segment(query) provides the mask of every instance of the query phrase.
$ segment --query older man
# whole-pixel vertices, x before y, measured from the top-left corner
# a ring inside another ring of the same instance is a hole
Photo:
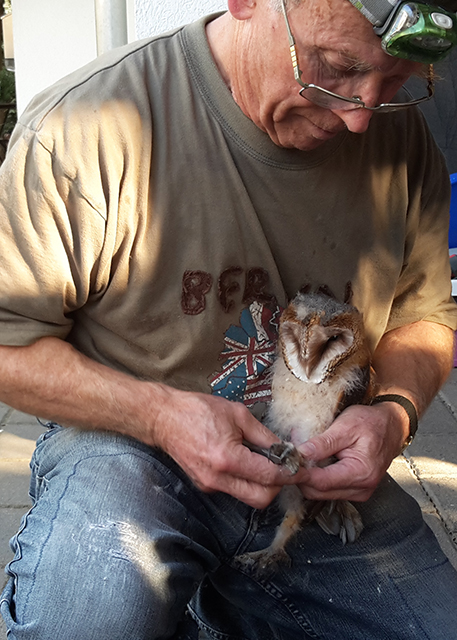
[[[416,415],[423,412],[449,372],[457,314],[450,292],[446,238],[449,186],[443,160],[414,104],[432,96],[432,79],[421,62],[387,54],[368,19],[346,0],[304,0],[287,6],[265,0],[228,0],[228,12],[114,52],[65,79],[34,100],[18,125],[0,176],[0,384],[2,401],[50,420],[50,429],[39,441],[32,461],[31,508],[12,543],[16,556],[7,569],[11,579],[2,598],[2,610],[12,639],[99,638],[271,638],[380,639],[454,638],[456,624],[457,578],[422,519],[418,506],[385,473],[392,459],[412,437]],[[349,299],[363,312],[382,403],[348,408],[324,434],[300,447],[316,462],[334,454],[339,461],[325,469],[302,470],[293,478],[243,445],[244,440],[266,448],[277,439],[258,420],[269,398],[268,367],[274,356],[277,321],[282,307],[303,286]],[[366,529],[356,544],[344,546],[311,524],[289,545],[292,565],[258,577],[235,561],[238,554],[269,544],[280,516],[275,498],[286,483],[298,484],[306,498],[358,500]],[[424,94],[408,105],[391,104],[411,73],[424,76]]]

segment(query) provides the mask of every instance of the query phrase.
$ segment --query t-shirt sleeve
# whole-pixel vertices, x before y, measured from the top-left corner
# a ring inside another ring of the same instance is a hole
[[[78,185],[77,171],[70,178],[56,159],[51,143],[32,130],[19,125],[0,172],[0,344],[18,346],[31,344],[43,336],[54,336],[64,339],[72,329],[72,314],[86,303],[97,287],[96,276],[105,224],[102,213],[96,209]]]
[[[411,143],[411,158],[414,154],[409,171],[410,191],[410,201],[407,221],[403,267],[398,281],[392,306],[387,331],[416,321],[425,320],[445,325],[457,330],[457,307],[451,295],[451,280],[448,245],[450,189],[450,180],[443,156],[437,147],[422,117],[419,122],[423,130],[419,132],[425,143],[419,148],[413,139]]]

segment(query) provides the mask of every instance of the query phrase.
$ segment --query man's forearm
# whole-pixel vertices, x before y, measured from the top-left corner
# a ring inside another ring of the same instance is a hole
[[[153,418],[151,407],[155,405],[160,406],[170,390],[163,385],[140,381],[130,376],[113,370],[88,358],[63,341],[49,336],[29,346],[21,347],[0,346],[0,399],[9,405],[22,411],[68,425],[84,428],[116,431],[142,440],[149,439]]]
[[[440,324],[425,321],[421,321],[391,331],[385,334],[374,353],[373,363],[379,387],[379,393],[395,393],[403,395],[412,401],[420,416],[425,411],[429,404],[449,375],[453,362],[453,348],[454,334],[452,330]]]

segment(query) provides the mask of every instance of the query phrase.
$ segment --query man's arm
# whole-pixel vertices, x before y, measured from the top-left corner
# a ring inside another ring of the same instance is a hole
[[[405,410],[396,403],[387,402],[372,406],[352,406],[345,410],[325,433],[314,438],[299,448],[304,454],[317,461],[335,455],[340,461],[323,469],[316,467],[310,470],[310,478],[302,488],[304,495],[311,499],[345,499],[363,501],[370,497],[409,434],[409,419]],[[421,321],[391,331],[384,335],[375,352],[373,362],[379,388],[377,394],[400,394],[412,401],[420,417],[424,412],[447,377],[452,367],[454,334],[448,327],[427,321]]]
[[[88,358],[58,338],[48,337],[40,340],[32,345],[19,347],[0,346],[0,399],[11,406],[23,411],[67,425],[87,429],[118,432],[135,438],[149,445],[162,448],[179,464],[202,491],[223,491],[257,508],[264,508],[269,504],[284,483],[294,483],[301,477],[303,481],[308,474],[303,470],[293,478],[266,459],[249,451],[242,443],[243,438],[262,447],[268,447],[279,439],[252,416],[244,405],[206,394],[181,391],[161,384],[142,381],[111,369]]]

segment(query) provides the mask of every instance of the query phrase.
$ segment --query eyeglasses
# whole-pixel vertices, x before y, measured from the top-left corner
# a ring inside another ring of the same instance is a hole
[[[296,44],[290,26],[285,5],[285,0],[281,0],[282,9],[286,24],[295,79],[302,88],[299,92],[302,97],[323,108],[339,110],[347,110],[363,108],[371,111],[384,112],[389,112],[398,110],[422,103],[431,99],[434,94],[434,83],[433,66],[429,65],[429,71],[427,79],[427,89],[428,95],[418,99],[413,99],[407,102],[389,103],[383,103],[374,107],[368,107],[359,96],[347,97],[335,93],[315,84],[303,82],[296,49]]]

